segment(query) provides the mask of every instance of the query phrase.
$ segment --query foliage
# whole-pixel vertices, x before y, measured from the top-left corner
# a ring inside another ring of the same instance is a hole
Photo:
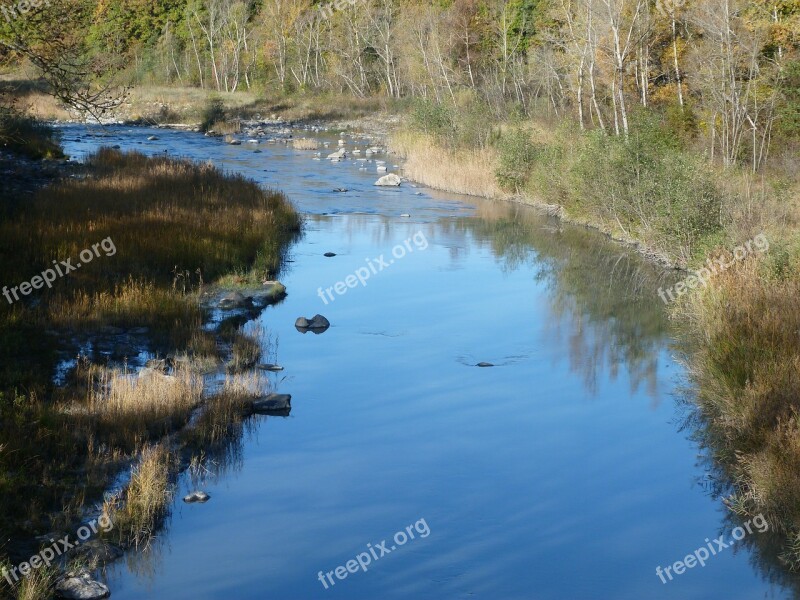
[[[58,142],[58,137],[52,127],[25,116],[10,108],[0,107],[0,146],[13,152],[21,154],[34,159],[46,158],[50,159],[63,157],[63,153]]]
[[[530,178],[531,170],[537,158],[538,150],[527,130],[521,129],[516,129],[500,137],[499,146],[499,164],[496,174],[498,181],[503,188],[514,193],[519,193],[525,186]]]

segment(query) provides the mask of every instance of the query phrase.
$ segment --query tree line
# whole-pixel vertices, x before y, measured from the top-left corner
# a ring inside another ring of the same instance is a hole
[[[100,80],[110,72],[121,73],[130,84],[172,84],[230,92],[245,89],[258,91],[347,93],[359,97],[423,98],[457,108],[468,98],[478,98],[496,117],[515,111],[573,119],[581,129],[597,129],[619,136],[631,135],[631,111],[653,107],[672,117],[674,126],[692,128],[701,135],[710,158],[726,165],[744,162],[756,170],[765,165],[773,138],[796,140],[800,131],[800,3],[792,0],[445,0],[429,3],[417,0],[51,0],[35,11],[0,25],[0,33],[17,43],[5,44],[7,57],[26,53],[36,61],[30,46],[44,48],[42,29],[58,44],[44,51],[54,61],[38,60],[58,80],[78,70]]]

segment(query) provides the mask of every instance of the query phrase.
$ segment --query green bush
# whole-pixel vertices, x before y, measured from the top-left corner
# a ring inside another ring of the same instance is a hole
[[[627,234],[642,239],[659,250],[682,261],[688,260],[700,239],[720,229],[720,210],[722,198],[711,177],[698,158],[682,150],[680,141],[652,115],[643,114],[634,119],[628,139],[594,134],[580,153],[572,174],[574,183],[583,198],[592,202],[605,221],[615,224]]]
[[[208,103],[201,113],[201,123],[200,128],[202,132],[208,132],[215,123],[224,121],[226,116],[224,105],[221,99],[217,98],[213,98]]]
[[[780,139],[796,141],[800,139],[800,60],[794,60],[786,63],[783,72],[783,81],[781,87],[781,91],[776,112],[777,116],[775,127],[775,133]]]
[[[516,129],[502,136],[498,142],[499,156],[499,165],[495,175],[499,184],[502,188],[518,194],[527,184],[533,167],[536,161],[539,150],[532,140],[529,131],[522,129]]]
[[[428,99],[420,99],[413,104],[411,112],[411,124],[412,128],[428,135],[433,135],[440,141],[451,143],[455,136],[456,129],[452,112],[450,107],[444,105]]]

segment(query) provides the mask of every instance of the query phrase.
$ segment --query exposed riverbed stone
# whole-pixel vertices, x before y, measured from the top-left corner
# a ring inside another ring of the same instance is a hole
[[[374,185],[377,186],[399,186],[401,183],[401,178],[397,175],[393,173],[390,173],[382,177],[377,180]]]
[[[73,576],[69,576],[62,579],[56,584],[56,593],[61,598],[76,600],[94,600],[109,597],[110,591],[108,587],[102,583],[92,579],[89,573],[84,572]]]

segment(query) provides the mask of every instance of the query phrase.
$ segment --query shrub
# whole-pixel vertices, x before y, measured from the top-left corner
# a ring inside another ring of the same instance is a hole
[[[34,119],[26,117],[11,109],[4,107],[0,107],[0,145],[13,152],[27,156],[34,159],[51,158],[60,158],[64,156],[55,131],[49,126]]]
[[[523,129],[516,129],[502,137],[498,143],[499,153],[499,164],[496,174],[497,181],[504,190],[519,193],[529,180],[530,174],[538,155],[538,148],[534,143],[529,132]]]
[[[212,98],[203,110],[201,116],[201,122],[200,129],[204,132],[211,130],[216,123],[224,121],[226,116],[224,105],[221,99],[217,98]]]
[[[720,229],[721,194],[717,189],[709,172],[702,165],[699,158],[682,151],[680,141],[651,116],[640,115],[634,122],[628,139],[593,133],[579,152],[570,178],[585,206],[612,227],[621,230],[626,236],[641,239],[662,254],[684,263],[689,260],[702,238]]]
[[[411,122],[412,128],[426,134],[434,136],[441,141],[452,141],[456,130],[454,116],[448,107],[428,99],[420,99],[412,105],[411,116]]]

